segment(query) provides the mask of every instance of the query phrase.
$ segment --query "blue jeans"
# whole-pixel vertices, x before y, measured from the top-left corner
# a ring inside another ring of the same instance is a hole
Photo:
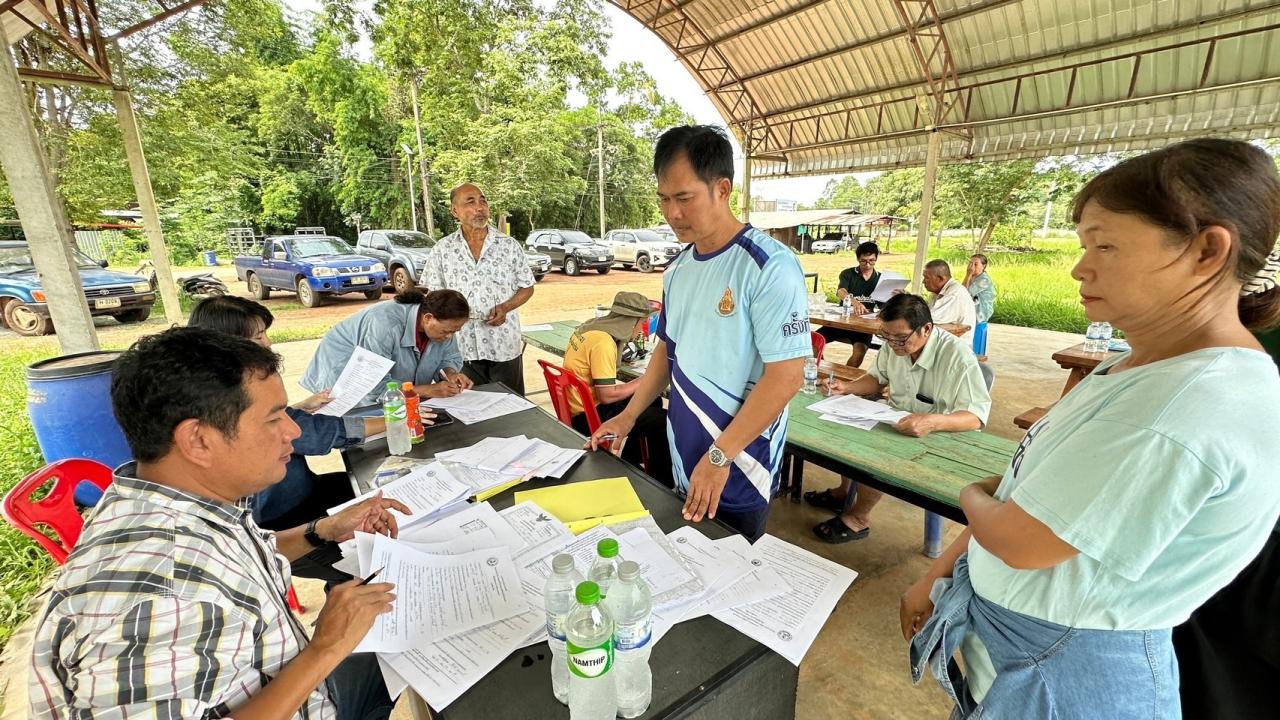
[[[910,653],[913,681],[918,683],[927,667],[956,704],[951,719],[1006,718],[1035,718],[1039,720],[1174,720],[1181,718],[1177,666],[1172,646],[1170,629],[1114,631],[1071,628],[1011,611],[981,598],[973,590],[968,574],[967,555],[956,561],[951,584],[940,597],[931,618],[911,642]],[[973,700],[954,657],[966,633],[976,633],[988,652],[997,675],[980,705]]]
[[[352,654],[338,666],[326,680],[330,699],[336,707],[338,720],[387,720],[395,704],[388,694],[375,654],[371,653]]]

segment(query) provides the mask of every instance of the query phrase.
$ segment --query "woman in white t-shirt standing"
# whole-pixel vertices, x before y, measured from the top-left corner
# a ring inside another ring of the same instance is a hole
[[[1258,553],[1280,515],[1280,443],[1276,443],[1280,385],[1275,365],[1250,332],[1280,322],[1275,245],[1280,229],[1280,180],[1271,157],[1245,142],[1208,139],[1185,142],[1124,161],[1091,180],[1076,198],[1073,215],[1084,253],[1073,271],[1089,321],[1106,321],[1123,331],[1133,351],[1107,359],[1029,430],[1003,476],[969,485],[959,497],[970,526],[902,597],[903,635],[910,639],[914,678],[929,669],[958,704],[954,717],[1121,718],[1178,718],[1178,670],[1170,639],[1171,629],[1234,577]],[[965,659],[965,677],[951,660],[958,651]]]

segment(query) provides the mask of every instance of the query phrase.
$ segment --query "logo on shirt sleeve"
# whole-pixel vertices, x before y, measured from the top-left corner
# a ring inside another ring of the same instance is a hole
[[[722,296],[718,304],[717,313],[723,317],[729,317],[734,311],[736,306],[731,289],[726,287]]]
[[[807,317],[802,317],[799,312],[792,311],[789,322],[784,322],[781,327],[783,336],[788,337],[799,335],[808,335],[810,332],[810,324]]]

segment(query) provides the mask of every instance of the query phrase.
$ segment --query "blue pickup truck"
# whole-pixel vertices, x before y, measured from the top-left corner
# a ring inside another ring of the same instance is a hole
[[[372,301],[379,299],[387,279],[386,266],[376,258],[354,254],[345,241],[338,237],[319,235],[268,236],[264,241],[261,256],[240,256],[233,259],[238,278],[246,282],[249,290],[258,299],[266,299],[273,289],[295,292],[300,303],[308,308],[318,306],[325,295],[359,292]]]
[[[0,241],[0,315],[8,328],[22,335],[32,336],[49,334],[54,331],[42,282],[34,266],[28,244],[24,241]],[[74,255],[89,310],[92,316],[110,315],[122,323],[142,322],[149,317],[156,295],[148,279],[137,275],[107,270],[105,262],[99,263],[75,249]]]

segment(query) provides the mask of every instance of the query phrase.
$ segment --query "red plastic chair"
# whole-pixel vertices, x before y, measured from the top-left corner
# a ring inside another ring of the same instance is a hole
[[[650,300],[649,303],[652,310],[648,321],[642,327],[642,334],[646,340],[656,333],[656,329],[658,316],[661,312],[663,306],[661,301]]]
[[[42,546],[59,565],[63,564],[81,536],[84,522],[74,502],[74,490],[81,481],[89,481],[105,492],[113,480],[113,471],[103,464],[87,459],[74,458],[56,461],[28,475],[10,490],[3,499],[3,513],[8,522]],[[304,613],[291,583],[286,597],[291,610]],[[54,484],[45,497],[37,501],[31,499],[32,494],[51,480]],[[39,530],[38,525],[47,528],[56,536],[56,541]]]
[[[3,511],[6,519],[19,530],[33,539],[47,551],[59,565],[63,564],[80,537],[83,527],[83,520],[74,503],[74,490],[81,480],[88,480],[104,492],[113,480],[112,470],[101,463],[86,459],[65,459],[48,465],[28,475],[8,492],[3,501]],[[30,495],[51,480],[55,483],[49,493],[39,501],[32,501]],[[56,541],[39,530],[36,526],[44,526],[54,533]]]
[[[815,359],[820,363],[823,359],[823,353],[825,349],[826,339],[819,332],[811,331],[811,343]]]
[[[587,420],[589,433],[594,433],[602,423],[589,388],[584,381],[575,374],[561,367],[539,358],[538,363],[542,368],[552,402],[557,418],[568,427],[573,428],[572,419],[573,415],[567,395],[571,392],[576,393]],[[648,450],[647,445],[642,446],[642,463],[648,471]],[[601,447],[610,450],[610,443],[602,442]]]

